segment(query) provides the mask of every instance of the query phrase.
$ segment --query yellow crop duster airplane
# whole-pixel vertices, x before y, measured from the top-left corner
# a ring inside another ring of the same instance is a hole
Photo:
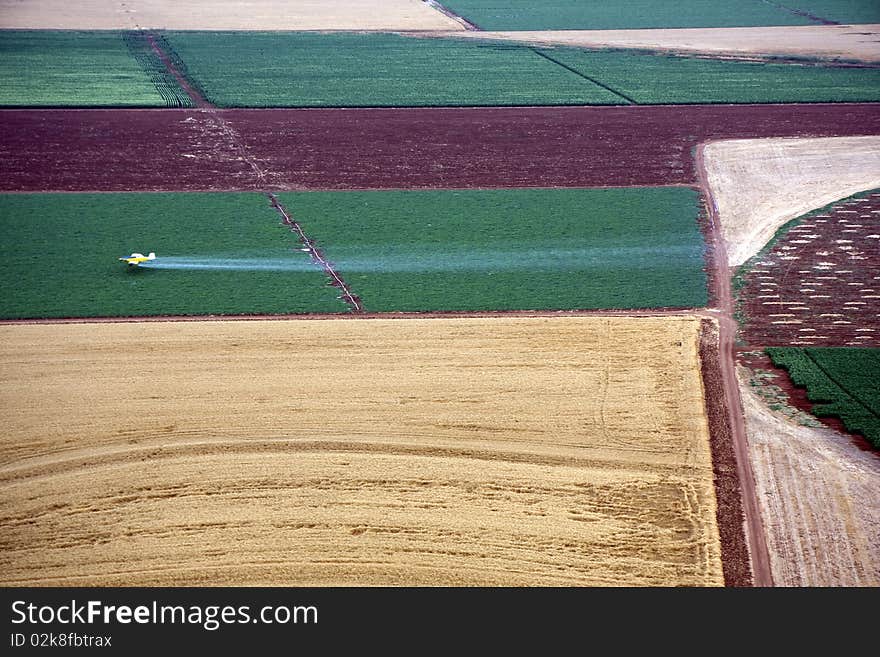
[[[140,253],[133,252],[130,256],[120,257],[117,260],[125,262],[131,267],[136,267],[145,262],[153,260],[157,257],[154,252],[151,252],[146,256]]]

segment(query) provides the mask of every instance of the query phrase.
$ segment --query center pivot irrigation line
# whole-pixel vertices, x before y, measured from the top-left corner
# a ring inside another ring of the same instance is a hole
[[[356,313],[363,313],[364,309],[360,298],[352,292],[348,285],[322,253],[313,240],[306,235],[301,225],[292,218],[273,193],[268,193],[267,195],[272,205],[282,216],[282,223],[298,236],[305,250],[309,253],[314,263],[320,265],[326,274],[331,280],[331,285],[340,289],[341,293],[339,297],[344,302]]]

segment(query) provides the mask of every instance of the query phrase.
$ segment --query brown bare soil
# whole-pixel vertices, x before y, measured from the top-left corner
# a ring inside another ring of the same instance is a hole
[[[880,136],[855,137],[729,140],[705,144],[702,151],[708,182],[716,207],[731,266],[738,266],[760,251],[780,226],[794,218],[857,192],[880,187]]]
[[[0,389],[7,427],[0,442],[0,562],[3,583],[47,585],[261,584],[720,585],[723,579],[707,425],[698,359],[699,318],[563,318],[165,323],[85,325],[9,325],[0,327]]]
[[[841,202],[823,213],[803,219],[759,259],[744,276],[744,284],[738,296],[745,319],[740,329],[741,339],[751,345],[844,346],[880,347],[880,193],[873,193],[866,196]]]
[[[724,578],[726,586],[751,586],[754,582],[752,572],[751,557],[745,531],[746,519],[743,508],[743,498],[733,432],[730,421],[730,410],[726,401],[725,382],[720,361],[719,337],[718,324],[703,318],[701,328],[700,359],[707,416],[709,425],[715,489],[717,503],[717,518],[722,549]]]
[[[738,372],[758,496],[762,509],[774,583],[781,586],[880,586],[880,562],[875,558],[880,551],[880,456],[861,450],[848,438],[831,429],[801,426],[770,410],[749,384],[749,371],[741,367]]]
[[[196,2],[177,2],[169,0],[79,0],[75,3],[58,0],[0,0],[0,28],[59,29],[147,29],[154,28],[198,30],[463,30],[464,26],[419,0],[297,0],[280,3],[272,0],[200,0]]]
[[[880,104],[817,104],[813,105],[483,108],[326,110],[8,110],[0,111],[0,161],[4,162],[0,189],[7,191],[176,191],[333,189],[564,187],[694,184],[697,180],[692,151],[705,140],[792,136],[828,136],[880,134]]]
[[[804,26],[679,29],[605,30],[589,30],[443,33],[429,36],[458,37],[492,40],[499,40],[550,46],[556,45],[589,48],[629,48],[688,54],[700,54],[740,58],[771,57],[811,57],[835,60],[852,60],[875,63],[880,61],[880,25],[811,25]]]

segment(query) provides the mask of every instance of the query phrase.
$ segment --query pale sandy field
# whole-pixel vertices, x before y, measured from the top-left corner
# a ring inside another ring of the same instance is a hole
[[[880,586],[880,490],[880,458],[874,453],[862,451],[847,437],[829,428],[812,428],[798,425],[771,410],[748,386],[748,373],[740,367],[739,376],[752,464],[764,525],[774,583],[779,586]]]
[[[780,138],[718,141],[707,144],[701,149],[708,182],[716,208],[731,267],[740,265],[759,252],[781,226],[796,217],[858,192],[880,187],[880,136],[859,137],[803,138]]]
[[[256,585],[608,585],[719,585],[723,583],[708,437],[698,359],[698,318],[494,318],[462,319],[23,325],[0,326],[0,393],[5,429],[0,440],[0,569],[2,584],[67,585],[251,584]]]
[[[771,27],[673,29],[605,30],[531,31],[449,33],[436,36],[452,36],[476,39],[500,40],[543,45],[555,45],[592,48],[630,48],[691,54],[738,57],[754,57],[767,56],[854,60],[868,62],[880,62],[880,25],[823,25]]]
[[[209,30],[464,30],[463,26],[420,0],[289,0],[285,2],[274,0],[200,0],[196,2],[182,2],[171,0],[82,0],[73,3],[66,0],[0,0],[0,28],[81,29],[144,29],[153,28]]]

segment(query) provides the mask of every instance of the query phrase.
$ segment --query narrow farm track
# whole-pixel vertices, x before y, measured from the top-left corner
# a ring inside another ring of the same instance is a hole
[[[703,162],[702,145],[697,148],[695,158],[706,201],[709,223],[709,252],[714,275],[710,277],[714,303],[721,313],[718,319],[719,333],[718,353],[724,392],[741,489],[746,528],[752,563],[753,582],[757,586],[773,586],[773,581],[769,554],[751,465],[742,404],[736,372],[735,343],[738,326],[734,316],[734,305],[731,287],[731,277],[726,250],[714,201]]]

